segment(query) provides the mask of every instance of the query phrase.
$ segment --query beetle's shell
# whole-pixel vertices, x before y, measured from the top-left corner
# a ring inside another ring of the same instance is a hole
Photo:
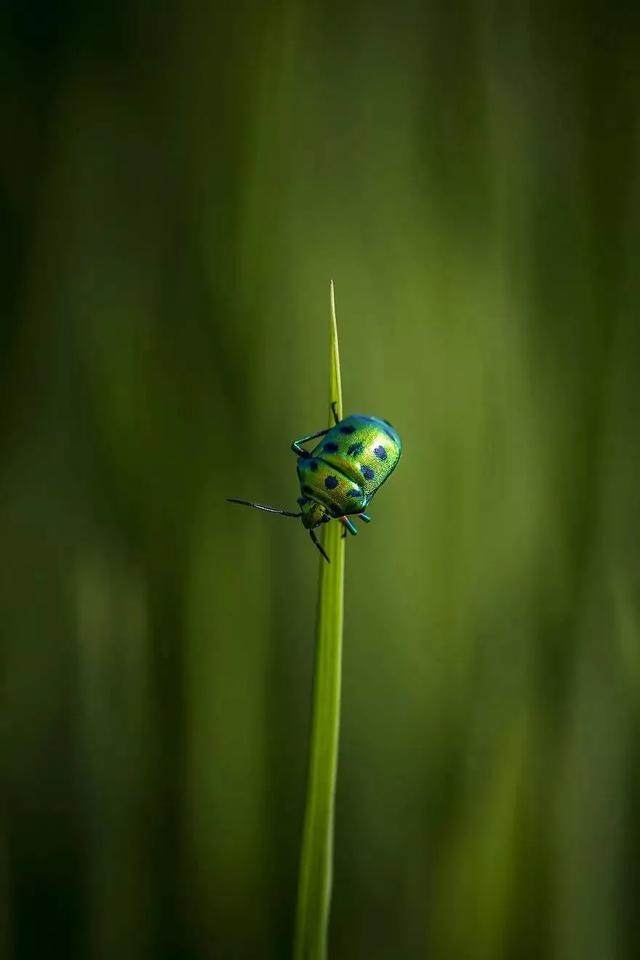
[[[347,516],[364,511],[373,496],[393,471],[401,455],[401,441],[395,429],[386,421],[372,417],[355,414],[344,419],[330,429],[308,456],[298,460],[298,475],[303,496],[323,503],[333,516]]]

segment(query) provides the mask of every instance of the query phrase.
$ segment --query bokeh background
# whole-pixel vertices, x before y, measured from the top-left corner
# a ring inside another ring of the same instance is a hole
[[[232,507],[223,498],[235,495],[291,508],[297,496],[291,439],[326,425],[329,279],[336,280],[346,410],[385,416],[398,427],[406,447],[400,467],[373,505],[374,524],[348,543],[343,703],[331,960],[613,960],[639,957],[640,781],[640,377],[640,9],[637,4],[453,2],[197,2],[4,0],[0,14],[3,138],[0,154],[1,266],[0,546],[2,799],[0,805],[0,953],[3,957],[105,960],[285,960],[290,954],[306,770],[318,557],[296,523]]]

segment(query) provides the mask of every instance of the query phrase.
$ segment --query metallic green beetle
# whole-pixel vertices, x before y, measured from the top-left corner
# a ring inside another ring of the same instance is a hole
[[[314,528],[333,519],[339,520],[350,533],[356,535],[357,529],[350,517],[355,516],[368,523],[372,519],[365,511],[374,495],[395,469],[401,455],[402,447],[399,435],[388,421],[369,416],[355,414],[338,421],[335,402],[332,406],[335,423],[333,427],[303,437],[293,442],[291,449],[299,458],[297,469],[301,492],[298,502],[301,509],[296,513],[249,501],[233,498],[228,501],[289,517],[301,518],[313,542],[328,562],[329,558],[314,533]],[[319,437],[324,438],[309,452],[301,445]]]

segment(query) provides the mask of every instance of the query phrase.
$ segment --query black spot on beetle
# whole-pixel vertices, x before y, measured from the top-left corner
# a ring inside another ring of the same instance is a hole
[[[331,476],[331,475],[326,477],[324,482],[327,489],[335,489],[338,485],[338,480],[335,476]]]
[[[383,461],[387,459],[387,453],[384,447],[380,446],[374,448],[374,453],[379,459]]]
[[[340,432],[345,435],[349,435],[355,432],[355,427],[351,425],[345,425],[340,428]]]
[[[373,469],[365,465],[361,465],[360,469],[365,479],[369,480],[373,479],[375,475]]]
[[[338,445],[333,442],[325,443],[323,448],[325,452],[333,453],[338,451]]]
[[[309,465],[310,469],[315,472],[318,468],[318,462],[314,460],[310,460]]]
[[[362,450],[363,446],[362,442],[356,442],[349,447],[347,453],[351,456],[355,456],[360,454]]]

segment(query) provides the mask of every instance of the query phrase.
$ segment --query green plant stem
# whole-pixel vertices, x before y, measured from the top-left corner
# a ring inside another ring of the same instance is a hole
[[[295,946],[295,960],[323,960],[326,956],[332,879],[334,815],[339,736],[343,618],[345,543],[341,536],[342,526],[336,522],[326,526],[323,543],[332,563],[326,563],[321,557],[317,625],[315,666],[309,768],[298,893]],[[333,281],[331,287],[330,352],[330,384],[329,403],[336,401],[339,419],[343,417],[341,382]],[[329,426],[333,426],[333,419],[330,413]]]

